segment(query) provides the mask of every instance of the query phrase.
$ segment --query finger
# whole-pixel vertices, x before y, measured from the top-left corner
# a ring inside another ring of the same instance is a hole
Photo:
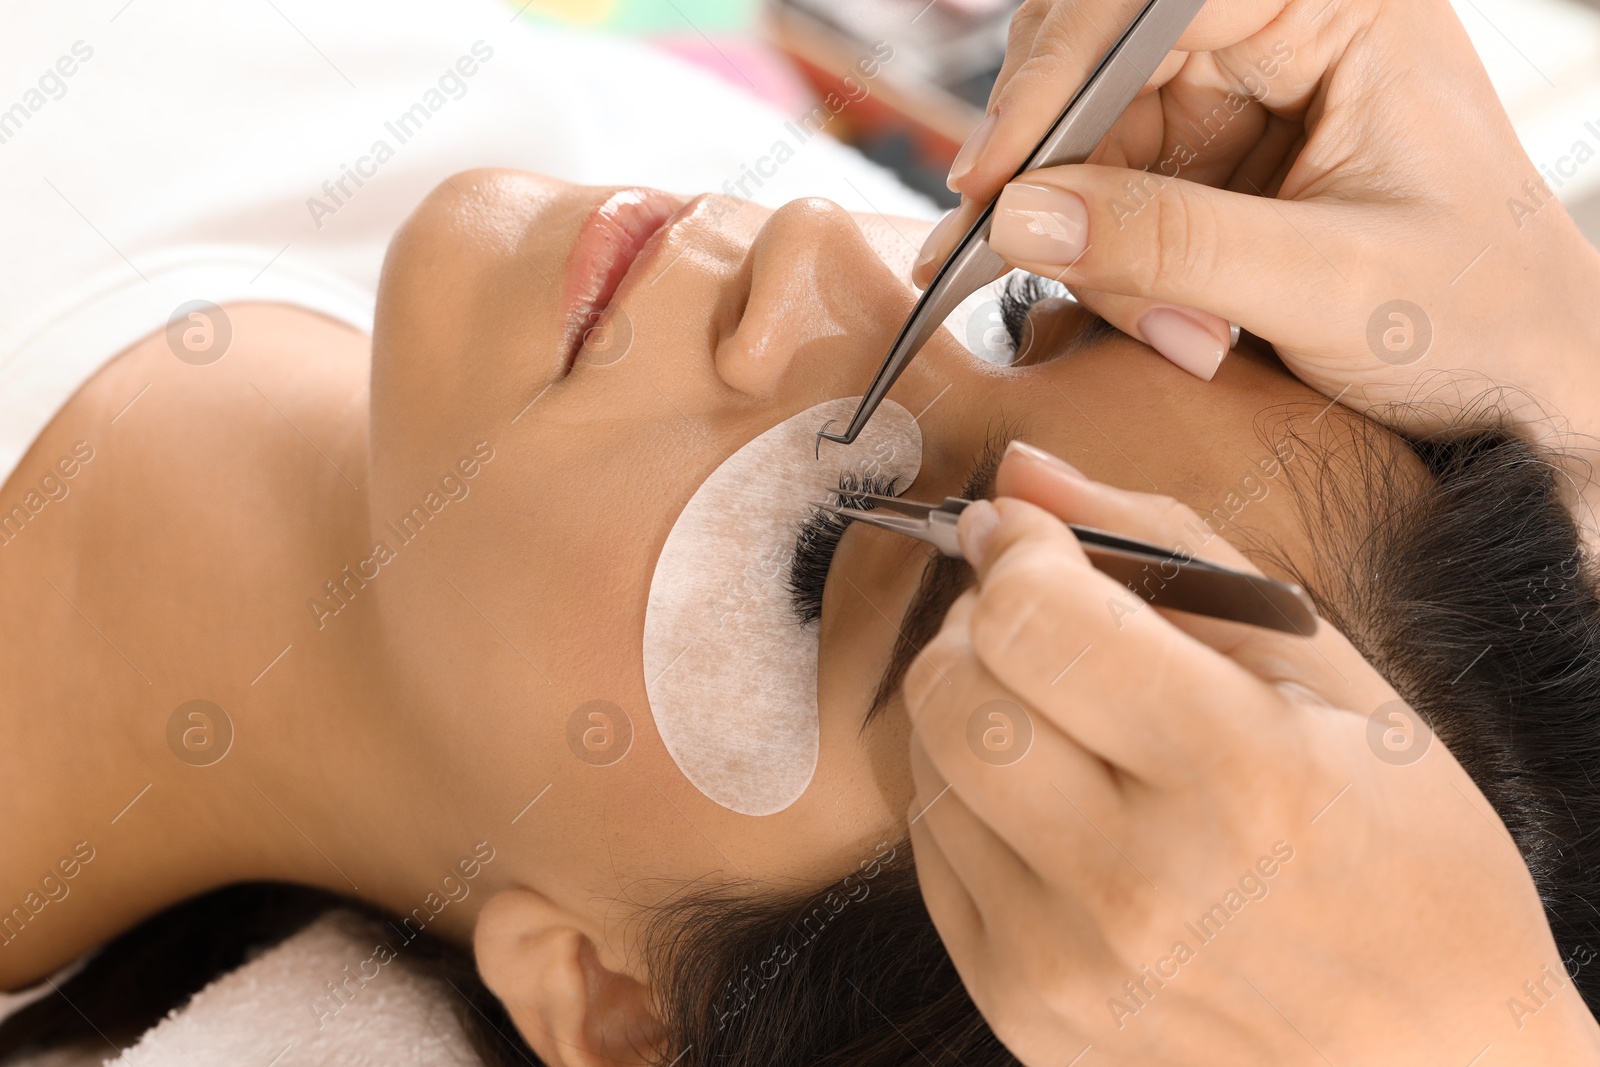
[[[965,620],[977,595],[969,591],[951,613],[941,631],[924,648],[905,683],[904,694],[918,758],[929,765],[927,781],[918,778],[919,812],[926,808],[931,819],[949,797],[956,797],[1016,853],[1043,871],[1055,871],[1054,857],[1074,851],[1069,842],[1059,842],[1041,856],[1037,848],[1038,830],[1059,820],[1062,804],[1057,782],[1071,782],[1078,798],[1097,819],[1113,819],[1121,803],[1108,767],[1026,708],[1010,690],[980,663],[970,646]],[[950,792],[937,800],[947,784]]]
[[[911,818],[926,827],[977,909],[983,926],[988,924],[987,908],[1016,899],[1038,888],[1039,878],[1025,861],[993,827],[966,805],[955,788],[939,787]],[[914,738],[911,748],[913,774],[919,781],[919,794],[924,794],[942,777],[922,745]],[[1070,842],[1058,840],[1058,848],[1070,851]]]
[[[1036,737],[1022,760],[998,767],[967,749],[959,727],[965,716],[931,715],[914,727],[911,764],[918,795],[909,819],[920,862],[922,831],[935,841],[949,878],[965,895],[949,906],[972,911],[965,928],[981,928],[982,942],[1012,970],[1028,968],[1015,946],[1026,945],[1048,910],[1051,914],[1052,949],[1084,965],[1103,956],[1103,928],[1107,915],[1156,887],[1151,877],[1162,878],[1159,855],[1151,855],[1128,830],[1127,806],[1111,787],[1105,765],[1093,760],[1087,773],[1060,767],[1045,758],[1052,743],[1079,752],[1056,733]],[[946,765],[935,765],[935,749]],[[958,728],[951,744],[951,720]]]
[[[935,885],[942,906],[951,910],[953,918],[965,929],[977,935],[982,933],[982,920],[961,870],[950,864],[930,829],[927,813],[947,797],[948,786],[913,734],[909,746],[909,764],[916,791],[907,811],[907,825],[920,877],[923,870],[926,851],[930,869],[940,870],[943,879]],[[924,899],[931,904],[927,883],[924,883]]]
[[[1261,133],[1237,165],[1223,186],[1232,191],[1270,197],[1278,196],[1284,178],[1304,147],[1305,128],[1302,123],[1268,113]]]
[[[1226,355],[1238,344],[1239,328],[1226,320],[1206,312],[1149,299],[1075,288],[1073,292],[1080,302],[1122,332],[1151,346],[1172,362],[1202,380],[1211,380]]]
[[[971,979],[981,973],[987,994],[1059,991],[1063,983],[1062,964],[1085,980],[1106,963],[1106,913],[1127,900],[1115,885],[1129,884],[1121,871],[1108,870],[1112,864],[1128,865],[1105,840],[1096,837],[1095,844],[1105,855],[1088,856],[1075,866],[1077,884],[1039,882],[1030,874],[1012,884],[997,877],[986,879],[990,889],[977,898],[949,891],[957,869],[984,862],[984,855],[958,856],[939,833],[931,828],[912,837],[925,900],[952,958],[982,1010],[986,1008]],[[1082,821],[1068,809],[1067,819]],[[952,913],[943,920],[939,911]],[[955,929],[946,934],[946,922]]]
[[[1100,165],[1141,170],[1158,158],[1162,141],[1160,104],[1152,95],[1136,101],[1116,123],[1098,148],[1091,154],[1089,161]],[[925,288],[962,236],[967,233],[990,203],[991,199],[963,196],[959,205],[944,216],[928,233],[913,265],[910,278],[915,286]],[[981,126],[972,136],[980,139],[984,131]]]
[[[1060,521],[1100,529],[1174,549],[1177,553],[1260,575],[1260,571],[1229,542],[1213,533],[1193,510],[1170,497],[1133,492],[1090,479],[1064,460],[1018,439],[1008,445],[995,477],[996,496],[1025,499],[1049,511]]]
[[[1027,938],[1015,938],[1015,921],[1008,922],[1005,930],[992,933],[929,829],[920,822],[909,828],[924,905],[968,994],[995,1032],[1013,1040],[1011,1018],[1033,1019],[1038,1015],[1018,1007],[1033,1008],[1030,998],[1021,1001],[1018,972],[1030,968],[1030,948],[1036,948],[1041,921],[1035,915]],[[1054,951],[1058,931],[1052,925],[1048,945]],[[1059,1037],[1059,1027],[1051,1027],[1050,1040]],[[1043,1058],[1027,1062],[1046,1062]]]
[[[1063,3],[1039,2],[1024,5],[1013,19],[1004,64],[991,92],[985,118],[958,151],[946,183],[950,189],[985,200],[992,198],[1005,178],[1015,173],[1071,97],[1142,5],[1142,0],[1100,0],[1094,3]]]
[[[1232,568],[1260,574],[1260,570],[1186,506],[1166,498],[1153,498],[1089,480],[1063,460],[1019,441],[1008,449],[996,477],[997,493],[1031,501],[1067,521],[1117,532]],[[1183,612],[1163,613],[1174,626],[1226,656],[1266,682],[1292,685],[1333,706],[1352,708],[1374,707],[1395,697],[1389,685],[1371,671],[1357,649],[1334,627],[1321,624],[1311,638]],[[1269,461],[1279,469],[1296,460],[1292,448],[1284,446]]]
[[[1100,0],[1096,2],[1025,4],[1013,29],[1001,75],[991,93],[985,119],[958,155],[948,185],[964,195],[987,201],[1016,172],[1142,5],[1138,0]],[[1208,3],[1196,16],[1146,83],[1146,90],[1166,84],[1182,68],[1188,51],[1219,49],[1242,41],[1270,23],[1283,9],[1285,0],[1235,0],[1228,3]]]
[[[964,197],[959,205],[945,214],[928,233],[915,261],[911,273],[911,282],[919,288],[926,288],[956,243],[973,226],[986,204]]]
[[[1084,162],[1139,172],[1153,171],[1173,178],[1181,174],[1186,180],[1219,186],[1238,176],[1238,168],[1252,156],[1254,143],[1266,122],[1263,109],[1253,103],[1238,117],[1230,109],[1227,124],[1198,151],[1191,146],[1195,129],[1209,128],[1218,121],[1205,110],[1227,96],[1224,91],[1209,91],[1205,86],[1191,86],[1186,91],[1150,92],[1134,100]],[[938,265],[942,263],[990,200],[966,195],[956,211],[946,216],[927,236],[911,271],[914,284],[926,287]],[[974,142],[983,139],[983,127],[974,133]],[[1141,179],[1131,177],[1125,185],[1131,186]]]
[[[1141,781],[1170,784],[1217,772],[1243,773],[1252,758],[1277,741],[1287,721],[1286,701],[1265,682],[1176,628],[1124,585],[1088,567],[1081,547],[1057,517],[1026,501],[1002,497],[993,504],[973,504],[966,512],[992,510],[999,519],[968,555],[979,575],[979,592],[969,624],[971,646],[979,661],[1031,711],[1045,718],[1092,754]],[[1168,499],[1149,497],[1152,510],[1172,505]],[[963,547],[974,544],[981,533],[963,532]]]
[[[972,982],[983,959],[983,926],[980,913],[952,865],[944,856],[928,826],[919,821],[911,824],[908,831],[912,846],[922,898],[930,916],[956,967],[964,982]]]
[[[1283,348],[1323,348],[1327,336],[1364,336],[1347,321],[1344,305],[1363,306],[1361,285],[1370,272],[1361,254],[1363,238],[1339,204],[1285,201],[1222,190],[1153,173],[1086,165],[1032,171],[1006,186],[997,203],[989,235],[990,247],[1012,266],[1088,290],[1150,300],[1178,308],[1198,309],[1237,324]],[[1136,323],[1133,331],[1172,359],[1176,354],[1162,349],[1174,326],[1170,322]]]
[[[979,587],[969,626],[970,644],[979,661],[1032,713],[1043,717],[1084,749],[1122,772],[1144,781],[1187,779],[1218,762],[1206,750],[1217,745],[1236,757],[1259,749],[1285,702],[1264,683],[1179,630],[1124,585],[1091,568],[1081,546],[1057,516],[1026,501],[1005,497],[968,506],[957,526],[965,553],[979,574]],[[923,696],[907,677],[907,705]],[[991,529],[981,529],[984,513],[996,516]],[[1256,729],[1261,738],[1240,735]]]

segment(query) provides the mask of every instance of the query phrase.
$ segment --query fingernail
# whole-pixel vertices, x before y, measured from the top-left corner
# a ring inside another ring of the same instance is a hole
[[[975,128],[959,150],[951,166],[946,184],[951,191],[959,192],[955,185],[972,170],[992,134],[998,119],[998,112],[989,115]]]
[[[1241,328],[1239,324],[1235,323],[1230,323],[1230,332],[1229,349],[1230,351],[1238,346],[1241,335]]]
[[[988,242],[993,250],[1007,260],[1064,265],[1074,263],[1085,251],[1088,241],[1088,213],[1085,201],[1078,194],[1050,187],[1014,182],[1004,188],[997,202]]]
[[[1198,378],[1208,381],[1212,379],[1228,350],[1223,340],[1193,317],[1176,308],[1158,307],[1148,311],[1138,322],[1138,329],[1144,340],[1170,361]]]
[[[939,257],[942,251],[941,244],[955,217],[958,209],[952,209],[937,222],[927,236],[912,271],[918,271]]]
[[[989,500],[977,500],[968,505],[963,511],[958,521],[958,539],[965,557],[974,567],[982,567],[986,561],[990,539],[1000,520],[999,512]]]
[[[1013,439],[1006,447],[1006,454],[1013,454],[1035,463],[1039,464],[1052,471],[1076,480],[1088,480],[1081,470],[1061,458],[1020,440]]]

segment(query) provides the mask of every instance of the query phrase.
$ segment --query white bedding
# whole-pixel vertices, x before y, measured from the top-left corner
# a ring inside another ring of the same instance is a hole
[[[403,954],[377,970],[377,976],[358,988],[333,1012],[325,984],[372,956],[375,943],[384,939],[384,930],[352,912],[335,911],[216,981],[143,1035],[136,1045],[119,1052],[109,1041],[21,1060],[18,1067],[231,1067],[460,1067],[482,1063],[473,1052],[455,1013],[457,1003],[471,1011],[450,987],[407,963]]]
[[[648,184],[680,193],[719,191],[793,135],[793,121],[700,69],[631,41],[511,21],[514,8],[497,0],[278,0],[274,3],[217,4],[196,0],[88,0],[75,4],[30,5],[7,17],[0,39],[0,69],[14,75],[0,98],[0,348],[0,481],[5,478],[55,411],[107,358],[164,324],[179,304],[193,299],[275,301],[305,306],[369,331],[379,271],[390,234],[426,193],[455,171],[481,166],[512,166],[592,185]],[[932,217],[932,204],[836,140],[818,134],[799,144],[750,197],[773,207],[801,196],[824,196],[854,210]]]
[[[449,986],[408,965],[403,955],[377,969],[377,976],[360,987],[348,983],[349,1000],[331,1002],[325,984],[370,958],[385,932],[350,912],[334,912],[202,990],[182,1010],[170,1015],[112,1062],[116,1067],[217,1067],[236,1064],[257,1067],[318,1067],[340,1065],[384,1067],[437,1067],[478,1063],[454,1013],[460,998]]]

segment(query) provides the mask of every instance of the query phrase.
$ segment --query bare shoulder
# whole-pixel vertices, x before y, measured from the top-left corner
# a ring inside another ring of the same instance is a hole
[[[199,697],[247,710],[250,683],[304,612],[301,588],[338,530],[364,528],[365,441],[370,342],[364,333],[314,313],[279,305],[240,303],[150,334],[106,363],[62,406],[0,490],[0,517],[11,515],[0,547],[0,699],[0,833],[7,862],[0,874],[0,990],[23,986],[176,900],[253,873],[236,823],[227,833],[223,815],[252,801],[253,751],[243,747],[206,777],[173,756],[167,732],[174,710]]]

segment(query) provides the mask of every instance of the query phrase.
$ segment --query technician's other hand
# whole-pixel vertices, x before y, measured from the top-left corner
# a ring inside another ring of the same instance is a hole
[[[1229,320],[1270,342],[1295,374],[1324,393],[1406,429],[1459,421],[1458,408],[1493,382],[1508,382],[1553,403],[1578,431],[1600,435],[1600,260],[1524,153],[1461,24],[1446,0],[1211,0],[1088,164],[1033,171],[1006,184],[1141,0],[1034,0],[1014,18],[1007,55],[984,120],[955,161],[950,184],[968,199],[930,238],[916,276],[924,285],[978,210],[975,205],[1000,194],[990,243],[1014,266],[1064,281],[1101,316],[1197,375],[1208,379],[1225,353]],[[1543,430],[1546,410],[1527,404],[1518,416]]]
[[[958,528],[980,583],[959,600],[906,679],[916,786],[911,832],[924,898],[967,988],[999,1038],[1030,1067],[1062,1067],[1090,1048],[1084,1064],[1472,1064],[1489,1045],[1493,1064],[1595,1063],[1600,1054],[1600,1030],[1569,982],[1530,875],[1499,819],[1469,777],[1343,636],[1324,625],[1309,639],[1153,608],[1092,567],[1062,519],[1176,546],[1196,515],[1171,501],[1090,482],[1046,454],[1012,447],[1000,469],[997,504],[969,507]],[[1513,1016],[1507,999],[1529,1003],[1526,982],[1543,991],[1536,1020]],[[1217,539],[1199,555],[1236,568],[1250,565]],[[1385,732],[1412,730],[1396,759]]]

